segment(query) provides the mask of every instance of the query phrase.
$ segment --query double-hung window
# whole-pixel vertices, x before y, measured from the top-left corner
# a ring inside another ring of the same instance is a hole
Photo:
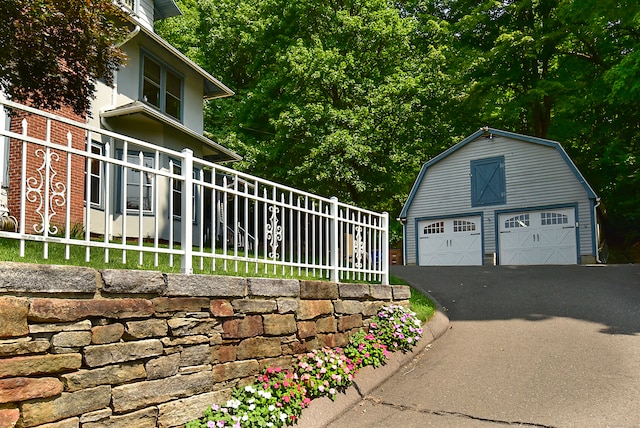
[[[182,218],[182,193],[184,182],[181,180],[174,179],[171,189],[173,204],[173,216],[176,218]],[[197,209],[198,205],[197,203],[199,195],[197,191],[198,187],[193,183],[192,206],[192,222],[196,222]],[[180,162],[176,160],[172,160],[173,174],[180,175],[182,174],[182,170]],[[195,180],[199,174],[199,170],[195,169],[194,168],[193,177]]]
[[[142,83],[142,90],[141,97],[144,102],[156,108],[162,112],[182,122],[183,78],[167,66],[145,54],[142,55],[143,60]]]
[[[89,194],[91,206],[99,207],[103,207],[103,187],[102,183],[103,169],[103,162],[97,159],[91,158],[89,162],[90,164],[88,172],[90,176],[90,196]],[[91,153],[95,155],[103,155],[103,145],[94,141],[91,146]]]
[[[127,210],[139,212],[141,208],[144,214],[152,214],[154,209],[154,194],[155,176],[152,172],[140,170],[134,166],[126,167],[126,199],[125,204]],[[147,168],[155,169],[155,157],[150,153],[146,153],[130,151],[126,156],[126,161],[128,164],[141,165]],[[118,175],[120,177],[118,189],[122,192],[123,188],[122,171],[121,167]],[[118,202],[118,207],[120,212],[122,212],[122,194],[119,195]]]

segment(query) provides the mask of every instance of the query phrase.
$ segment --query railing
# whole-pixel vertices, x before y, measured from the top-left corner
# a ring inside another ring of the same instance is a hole
[[[0,153],[5,148],[9,180],[8,197],[9,214],[17,217],[18,229],[0,231],[0,238],[20,240],[20,257],[24,256],[25,242],[42,241],[42,257],[47,260],[49,244],[62,245],[67,260],[72,247],[84,247],[84,261],[88,262],[99,253],[106,263],[113,263],[114,252],[123,264],[133,253],[140,265],[152,259],[155,267],[162,258],[170,267],[178,262],[182,273],[218,272],[328,279],[334,281],[361,280],[388,284],[388,215],[376,213],[278,184],[195,157],[189,148],[179,152],[0,99],[0,103],[9,113],[11,126],[0,126]]]

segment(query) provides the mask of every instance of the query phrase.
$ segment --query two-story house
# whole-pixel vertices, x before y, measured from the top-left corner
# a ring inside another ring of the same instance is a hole
[[[90,125],[178,152],[190,148],[194,157],[217,163],[240,160],[240,156],[205,136],[203,129],[203,113],[206,100],[234,95],[231,90],[155,33],[154,22],[182,14],[174,0],[115,0],[127,13],[130,19],[123,23],[130,31],[120,47],[128,57],[126,64],[116,73],[113,87],[97,81],[96,97],[87,118],[74,118],[86,122]],[[72,178],[74,190],[89,197],[66,201],[71,207],[72,220],[82,224],[87,208],[91,209],[91,233],[102,234],[107,220],[110,224],[109,236],[136,236],[142,211],[144,237],[150,237],[155,229],[162,239],[169,239],[167,232],[169,223],[182,222],[179,200],[182,184],[128,168],[115,168],[97,160],[91,160],[90,165],[83,161],[73,166],[73,171],[81,171]],[[180,160],[103,135],[89,135],[90,149],[86,143],[87,135],[81,135],[73,140],[78,149],[153,168],[162,168],[180,174]],[[5,190],[9,189],[9,207],[14,215],[19,211],[20,163],[21,154],[19,145],[6,142],[0,149],[0,174]],[[194,213],[198,211],[196,204],[205,203],[204,194],[194,195]],[[20,133],[18,122],[14,120],[10,129]],[[192,222],[202,221],[193,214]],[[169,201],[176,202],[169,211]],[[109,185],[104,177],[110,174]],[[37,132],[32,125],[29,133]],[[66,112],[53,112],[65,116]],[[147,225],[156,224],[155,228]]]

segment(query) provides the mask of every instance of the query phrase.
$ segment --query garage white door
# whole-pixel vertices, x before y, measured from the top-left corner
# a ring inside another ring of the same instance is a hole
[[[577,252],[575,212],[574,208],[562,209],[504,214],[499,215],[499,260],[501,265],[567,264],[577,264]]]
[[[418,223],[419,243],[418,241],[419,264],[424,266],[470,265],[482,265],[483,258],[482,247],[481,220],[480,216],[422,221]]]

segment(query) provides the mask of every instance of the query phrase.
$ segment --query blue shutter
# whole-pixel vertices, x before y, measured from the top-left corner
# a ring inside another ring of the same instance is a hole
[[[472,206],[476,206],[499,205],[506,204],[506,189],[504,165],[504,156],[499,157],[483,159],[471,161],[471,192]]]

